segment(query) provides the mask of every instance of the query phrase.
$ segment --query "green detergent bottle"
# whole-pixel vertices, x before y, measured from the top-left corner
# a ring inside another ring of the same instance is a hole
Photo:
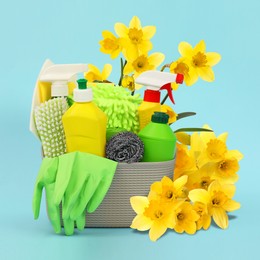
[[[169,116],[165,113],[161,112],[155,112],[152,116],[151,122],[140,131],[138,135],[144,144],[144,156],[142,160],[144,162],[155,162],[168,161],[173,159],[175,155],[176,143],[176,137],[174,133],[170,127],[167,123],[168,123]]]

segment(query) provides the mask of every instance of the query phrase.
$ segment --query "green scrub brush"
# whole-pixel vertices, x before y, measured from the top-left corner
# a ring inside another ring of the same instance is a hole
[[[139,122],[137,109],[142,101],[139,94],[132,96],[129,91],[121,87],[102,83],[98,84],[98,83],[94,85],[96,86],[92,86],[93,94],[93,100],[100,109],[107,115],[108,119],[107,127],[118,128],[123,128],[128,131],[136,133],[139,131]],[[88,86],[91,87],[91,83],[89,83]]]
[[[35,121],[37,130],[41,139],[44,156],[50,158],[58,156],[64,154],[66,151],[66,143],[65,136],[62,123],[62,117],[68,108],[68,106],[66,98],[60,97],[59,98],[55,98],[47,101],[35,108]]]

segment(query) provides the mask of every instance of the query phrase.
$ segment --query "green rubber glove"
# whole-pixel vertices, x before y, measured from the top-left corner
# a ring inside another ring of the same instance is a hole
[[[49,218],[52,225],[56,233],[61,233],[60,210],[59,204],[54,204],[54,190],[57,173],[59,161],[59,157],[54,158],[43,158],[42,162],[36,182],[34,191],[33,200],[33,208],[34,218],[38,220],[39,214],[43,188],[45,188],[47,209]],[[76,221],[77,228],[80,230],[84,229],[85,223],[85,216],[84,211],[81,216],[78,217],[75,221],[69,218],[65,220],[63,220],[64,224],[64,230],[66,235],[71,235],[74,231],[74,224]]]
[[[78,220],[82,226],[85,225],[85,208],[90,213],[95,211],[102,201],[106,194],[112,182],[117,165],[117,162],[112,161],[105,158],[90,154],[79,152],[74,152],[65,154],[59,157],[59,164],[55,186],[54,193],[54,201],[57,206],[62,199],[63,205],[63,212],[62,216],[63,220],[72,219]]]
[[[33,207],[34,219],[38,219],[39,216],[42,193],[43,188],[45,188],[47,205],[49,217],[52,225],[56,233],[61,233],[60,214],[59,205],[57,206],[54,202],[54,188],[56,177],[57,170],[58,166],[58,157],[54,157],[56,158],[43,158],[41,166],[36,181],[33,198]]]

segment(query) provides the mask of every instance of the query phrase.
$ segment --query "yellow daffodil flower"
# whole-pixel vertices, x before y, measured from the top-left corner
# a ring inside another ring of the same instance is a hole
[[[207,191],[203,189],[195,189],[189,192],[189,197],[192,202],[199,202],[203,203],[207,205],[209,214],[213,217],[214,222],[223,229],[226,229],[228,226],[228,216],[226,212],[230,212],[236,210],[240,208],[240,204],[232,199],[234,195],[235,191],[235,186],[230,184],[225,185],[221,185],[218,181],[214,181],[209,186]]]
[[[161,106],[161,112],[163,112],[169,115],[169,117],[168,124],[172,124],[172,123],[176,122],[178,114],[176,113],[175,112],[170,106],[164,104],[162,105]]]
[[[206,46],[205,42],[202,40],[193,48],[189,43],[185,42],[181,42],[178,47],[179,52],[184,60],[185,58],[185,62],[189,67],[188,73],[189,77],[187,81],[188,85],[193,85],[198,79],[200,77],[204,80],[210,82],[214,80],[214,73],[212,69],[212,67],[218,63],[221,59],[221,57],[218,53],[214,52],[207,52],[206,54]]]
[[[134,91],[135,89],[135,84],[134,77],[132,76],[125,75],[122,80],[122,81],[121,85],[125,88],[127,88],[131,91]]]
[[[194,78],[194,77],[195,76],[191,77],[190,73],[194,72],[191,69],[191,72],[188,63],[189,62],[185,63],[185,59],[183,58],[181,58],[176,61],[171,63],[170,68],[170,72],[176,74],[182,74],[184,77],[184,81],[187,86],[191,86],[193,83],[191,80]],[[173,90],[177,90],[179,85],[180,84],[174,83],[172,83],[172,88]]]
[[[134,76],[135,78],[140,74],[148,70],[155,70],[163,61],[165,57],[164,54],[160,53],[154,53],[149,56],[144,54],[143,54],[139,56],[132,55],[128,55],[126,56],[127,62],[126,66],[124,68],[124,74],[129,74],[133,72],[134,72]]]
[[[137,56],[141,53],[146,53],[152,49],[152,44],[150,41],[151,37],[152,38],[156,31],[156,27],[154,26],[148,26],[142,27],[141,24],[140,19],[136,16],[134,16],[131,20],[128,27],[122,23],[116,23],[114,29],[118,36],[124,40],[124,47],[126,51],[127,54],[131,53],[136,56]]]
[[[208,163],[209,171],[216,173],[217,178],[223,176],[230,177],[230,180],[236,181],[238,177],[236,174],[239,168],[238,161],[242,159],[243,155],[237,150],[228,150],[226,143],[228,133],[222,133],[217,138],[214,132],[202,132],[199,134],[194,132],[191,136],[191,150],[190,152],[194,154],[196,158],[197,163],[200,168]],[[212,129],[208,125],[204,125],[203,128]]]
[[[207,206],[204,204],[199,202],[195,202],[193,205],[193,208],[199,216],[199,218],[196,223],[197,227],[197,230],[200,230],[202,227],[205,231],[206,230],[210,227],[211,221],[211,217],[208,213]]]
[[[198,170],[198,169],[194,155],[192,154],[186,145],[181,144],[177,143],[177,151],[175,164],[174,175],[174,180],[175,180],[184,175],[188,175],[188,176],[193,173],[193,172]]]
[[[107,80],[107,79],[111,73],[112,69],[112,66],[109,64],[105,64],[103,69],[102,72],[95,66],[91,64],[88,64],[88,65],[89,70],[84,75],[86,79],[90,82],[99,81],[103,81]]]
[[[121,39],[117,38],[113,34],[112,32],[106,30],[102,32],[102,35],[104,39],[99,42],[99,43],[101,46],[100,50],[102,53],[109,54],[112,59],[115,59],[120,53],[122,49],[122,43]]]
[[[168,177],[164,176],[161,181],[157,182],[154,182],[151,186],[151,188],[148,196],[149,200],[160,200],[165,203],[176,203],[179,198],[183,198],[184,185],[186,184],[188,176],[183,176],[173,181]],[[187,197],[187,193],[186,196],[184,197]]]
[[[193,208],[193,206],[188,202],[183,202],[176,210],[176,226],[175,224],[174,229],[177,233],[181,233],[185,232],[189,234],[193,234],[195,233],[197,229],[196,222],[199,218],[200,217]]]
[[[210,184],[215,180],[211,171],[209,171],[207,167],[203,167],[191,173],[189,176],[186,186],[188,189],[189,190],[198,189],[198,188],[207,190]]]
[[[137,215],[132,222],[131,228],[136,229],[140,231],[144,231],[149,230],[149,236],[152,241],[156,241],[159,238],[166,232],[167,228],[173,229],[175,224],[175,220],[176,216],[174,214],[174,210],[166,204],[156,200],[149,201],[147,197],[139,196],[135,196],[130,198],[130,202],[133,209],[137,214]]]

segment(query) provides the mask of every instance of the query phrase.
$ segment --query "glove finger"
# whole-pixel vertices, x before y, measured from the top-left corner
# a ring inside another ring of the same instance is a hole
[[[84,185],[86,182],[87,175],[90,174],[86,171],[83,172],[75,170],[77,171],[73,171],[73,174],[71,179],[64,196],[63,205],[63,218],[65,219],[69,217],[71,211],[75,204],[76,202],[81,200],[80,195],[82,188],[83,190]]]
[[[64,229],[66,235],[69,236],[74,234],[74,221],[69,218],[65,219],[63,219]]]
[[[34,190],[32,206],[33,208],[34,218],[38,220],[39,214],[43,187],[48,183],[53,183],[56,177],[57,161],[58,163],[57,158],[44,158],[42,161],[39,172],[37,177],[35,186]]]
[[[76,220],[77,229],[80,230],[84,230],[86,221],[86,215],[85,210]]]
[[[42,195],[42,191],[43,187],[40,185],[36,185],[34,190],[32,206],[33,208],[34,219],[38,219],[40,210],[40,207]]]
[[[54,183],[52,184],[50,184],[45,187],[46,194],[46,198],[48,214],[51,223],[56,233],[60,233],[61,231],[60,214],[60,210],[59,206],[55,205],[53,200],[54,188]]]
[[[59,156],[59,161],[56,179],[56,181],[54,193],[54,201],[56,205],[59,205],[60,204],[71,178],[72,173],[74,165],[76,153],[69,153],[67,154],[66,154]]]
[[[99,185],[96,190],[92,197],[87,206],[87,211],[90,213],[94,212],[101,203],[103,200],[111,185],[113,178],[114,174],[112,175],[108,175],[103,179],[102,180],[99,184]]]
[[[77,219],[82,213],[85,209],[90,200],[95,192],[99,185],[99,182],[96,176],[91,175],[85,182],[79,198],[76,202],[74,206],[71,211],[70,216],[73,219]]]

